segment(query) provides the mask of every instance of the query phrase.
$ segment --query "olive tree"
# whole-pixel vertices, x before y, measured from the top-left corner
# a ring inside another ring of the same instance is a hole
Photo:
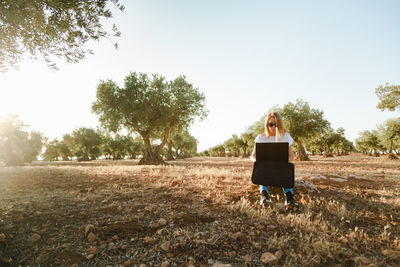
[[[298,157],[300,161],[309,160],[308,156],[303,146],[303,142],[316,136],[321,133],[329,126],[329,122],[324,119],[323,112],[317,109],[312,109],[307,102],[298,99],[294,104],[290,102],[284,106],[280,111],[282,115],[284,122],[285,129],[290,133],[297,145]]]
[[[165,144],[172,129],[181,127],[184,128],[191,124],[196,117],[204,118],[206,116],[205,103],[205,96],[201,93],[191,84],[187,82],[185,76],[180,76],[172,81],[168,81],[163,77],[157,74],[152,74],[149,78],[148,74],[132,72],[125,79],[123,87],[119,87],[116,83],[110,80],[106,81],[101,81],[97,87],[96,101],[92,104],[92,111],[101,117],[99,119],[103,127],[115,132],[122,128],[126,128],[127,130],[138,134],[142,137],[144,145],[144,155],[138,164],[160,164],[164,163],[160,153]],[[158,141],[156,145],[153,141]]]
[[[190,134],[187,130],[186,130],[179,133],[174,134],[173,138],[172,139],[172,146],[175,152],[175,158],[179,159],[180,158],[186,158],[192,156],[194,156],[197,152],[197,146],[198,142],[196,138],[191,135]]]
[[[100,146],[102,142],[102,138],[100,134],[93,129],[84,127],[82,127],[77,129],[72,132],[72,136],[74,145],[74,153],[78,160],[79,161],[85,161],[94,160],[100,156],[101,154]]]
[[[397,118],[393,119],[389,119],[382,125],[378,126],[378,128],[379,138],[382,145],[388,149],[389,157],[394,157],[393,152],[394,147],[397,142],[396,141],[400,140],[400,118]]]
[[[369,154],[367,155],[376,156],[380,156],[379,151],[381,151],[385,148],[381,145],[379,138],[379,134],[377,130],[374,130],[370,131],[367,130],[360,132],[360,136],[356,139],[356,148],[361,151],[366,152]]]
[[[21,165],[32,162],[34,160],[36,160],[42,149],[43,143],[43,135],[36,131],[30,131],[30,132],[26,130],[27,126],[19,119],[18,115],[7,115],[0,123],[0,160],[3,160],[8,166]]]
[[[39,54],[45,59],[49,66],[55,69],[54,57],[62,58],[69,62],[79,62],[89,53],[93,52],[84,45],[91,40],[98,40],[101,38],[120,35],[115,25],[109,30],[105,29],[102,24],[105,20],[112,17],[112,13],[107,5],[109,2],[122,11],[125,8],[119,2],[119,0],[78,0],[68,1],[46,0],[2,0],[0,4],[0,71],[5,72],[11,67],[15,67],[27,55],[36,58]]]
[[[381,85],[375,90],[376,94],[378,97],[380,101],[376,108],[378,108],[382,110],[388,109],[388,110],[393,111],[397,110],[400,111],[400,86],[398,85],[391,85],[387,83],[386,82],[385,86]]]

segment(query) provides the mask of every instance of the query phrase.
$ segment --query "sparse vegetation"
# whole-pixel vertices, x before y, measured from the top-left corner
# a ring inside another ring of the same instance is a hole
[[[264,207],[258,207],[258,188],[250,182],[252,164],[248,159],[203,157],[172,161],[166,166],[137,166],[138,160],[110,161],[36,163],[23,167],[0,167],[0,262],[4,265],[19,266],[57,265],[102,266],[111,265],[138,266],[143,263],[147,266],[159,265],[174,266],[227,264],[233,266],[245,265],[310,266],[357,266],[362,265],[395,266],[400,264],[400,161],[390,161],[385,157],[374,158],[361,155],[351,155],[326,159],[321,156],[311,156],[311,161],[295,162],[297,180],[315,184],[316,190],[297,182],[294,191],[300,207],[294,210],[284,210],[277,204]],[[283,203],[283,194],[280,188],[270,188],[274,203]]]

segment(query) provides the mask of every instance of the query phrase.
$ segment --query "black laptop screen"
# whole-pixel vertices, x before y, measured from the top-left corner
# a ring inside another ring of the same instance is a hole
[[[275,142],[273,143],[256,143],[256,160],[259,161],[271,161],[288,162],[288,154],[289,144],[286,142]]]

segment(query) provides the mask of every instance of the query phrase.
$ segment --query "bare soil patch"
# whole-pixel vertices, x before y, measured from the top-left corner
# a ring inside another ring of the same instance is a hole
[[[99,161],[87,163],[67,162],[49,163],[41,162],[22,167],[0,167],[0,266],[118,266],[189,266],[205,266],[223,264],[234,266],[261,266],[265,265],[288,266],[396,266],[400,265],[400,160],[352,155],[330,158],[312,156],[310,162],[295,162],[296,178],[314,184],[318,190],[312,190],[299,183],[295,187],[295,197],[301,205],[295,209],[284,209],[274,204],[262,207],[258,205],[259,195],[257,186],[250,182],[252,164],[249,159],[203,157],[169,162],[168,166],[139,166],[136,161]],[[281,188],[271,188],[274,203],[284,203],[284,198]]]

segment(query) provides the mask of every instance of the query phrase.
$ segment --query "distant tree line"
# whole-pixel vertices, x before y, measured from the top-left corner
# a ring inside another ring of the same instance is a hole
[[[15,116],[9,116],[0,125],[0,159],[8,165],[19,165],[34,160],[40,155],[46,160],[69,160],[76,159],[80,161],[95,160],[102,156],[108,159],[140,158],[139,164],[163,164],[165,159],[169,160],[194,156],[197,152],[198,141],[190,135],[188,130],[190,126],[197,117],[203,119],[207,114],[205,107],[205,96],[201,93],[191,84],[187,82],[185,76],[180,76],[171,81],[167,81],[163,76],[156,74],[149,75],[135,72],[126,76],[124,86],[120,87],[113,81],[101,81],[97,87],[96,101],[92,103],[92,111],[99,116],[101,125],[100,130],[82,127],[75,130],[70,134],[65,134],[61,140],[55,139],[49,140],[39,133],[35,132],[28,132],[25,125]],[[129,135],[121,135],[121,131],[127,131]],[[41,154],[43,145],[46,150]]]
[[[298,160],[309,160],[308,153],[313,154],[320,154],[326,157],[331,157],[335,154],[339,156],[347,154],[352,151],[361,152],[367,155],[376,156],[387,153],[389,158],[396,159],[400,152],[400,118],[393,118],[386,121],[374,130],[360,132],[360,136],[355,141],[355,147],[352,142],[346,139],[344,135],[345,129],[341,127],[335,130],[331,127],[329,122],[324,117],[322,111],[310,108],[309,104],[302,100],[296,100],[295,104],[290,102],[281,108],[275,106],[273,110],[280,112],[283,117],[286,131],[290,133],[296,143],[292,146]],[[266,114],[262,118],[248,127],[240,136],[234,135],[223,143],[213,147],[200,153],[201,155],[222,157],[226,156],[243,157],[248,157],[252,151],[254,144],[254,140],[257,135],[264,132],[264,121]],[[380,101],[376,108],[383,110],[396,111],[400,111],[400,86],[387,84],[376,87],[375,92]]]
[[[30,163],[40,157],[47,161],[56,161],[60,160],[69,161],[73,160],[84,161],[94,160],[101,157],[114,160],[125,159],[135,159],[143,157],[144,153],[144,145],[141,137],[117,134],[113,134],[102,129],[95,130],[91,128],[80,127],[75,130],[70,134],[64,134],[60,141],[56,138],[51,140],[47,138],[39,132],[35,131],[29,131],[28,126],[18,119],[18,115],[8,115],[0,124],[0,160],[10,166],[21,165],[25,163]],[[175,131],[168,140],[168,148],[161,150],[161,157],[170,160],[181,158],[191,157],[197,154],[197,147],[198,141],[185,130],[181,131]]]
[[[295,142],[293,149],[296,154],[297,159],[302,160],[309,160],[307,151],[313,154],[318,153],[328,157],[335,155],[343,155],[347,154],[355,149],[351,141],[347,140],[344,135],[344,130],[342,127],[335,130],[331,127],[329,122],[325,119],[322,111],[310,107],[308,103],[299,99],[294,103],[289,102],[281,108],[277,107],[273,107],[272,109],[279,112],[283,116],[284,126],[287,132],[291,134]],[[264,125],[266,114],[257,121],[248,127],[240,136],[234,135],[223,143],[204,151],[200,155],[219,156],[249,157],[253,149],[256,136],[265,131]]]
[[[366,130],[360,133],[360,135],[355,141],[357,150],[367,155],[374,156],[379,156],[382,154],[387,154],[389,158],[396,159],[399,154],[400,156],[400,117],[386,120],[383,124],[377,126],[377,129],[370,131]]]

